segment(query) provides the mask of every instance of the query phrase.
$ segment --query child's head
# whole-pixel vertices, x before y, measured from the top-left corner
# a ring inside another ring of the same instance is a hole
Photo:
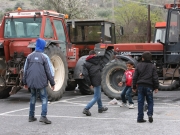
[[[127,70],[132,70],[130,69],[134,68],[134,66],[133,62],[129,61],[126,62]]]
[[[94,50],[90,50],[92,51],[89,51],[89,55],[96,55],[96,52]]]
[[[145,51],[142,55],[142,61],[151,61],[152,59],[152,55],[149,51]]]

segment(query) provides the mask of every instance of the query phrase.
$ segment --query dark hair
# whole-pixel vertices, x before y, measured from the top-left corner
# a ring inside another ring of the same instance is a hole
[[[130,64],[130,65],[134,66],[134,63],[131,61],[127,61],[126,64]]]
[[[142,58],[145,60],[143,61],[148,61],[152,60],[152,55],[149,51],[145,51],[142,55]]]
[[[91,50],[90,52],[89,50],[89,55],[93,55],[97,53],[93,50]]]

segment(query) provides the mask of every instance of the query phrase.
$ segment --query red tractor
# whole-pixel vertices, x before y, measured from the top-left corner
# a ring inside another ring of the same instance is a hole
[[[120,43],[112,45],[113,46],[106,44],[99,44],[95,46],[95,50],[100,51],[104,51],[111,46],[117,54],[115,59],[106,64],[106,65],[103,70],[102,77],[102,88],[105,94],[110,98],[114,98],[118,99],[120,98],[120,94],[122,90],[124,87],[119,87],[118,84],[121,80],[124,72],[126,70],[126,66],[125,62],[127,61],[131,61],[133,62],[135,66],[140,60],[141,62],[141,56],[144,51],[149,51],[151,52],[153,57],[152,61],[157,68],[157,70],[159,77],[159,89],[162,90],[170,91],[178,88],[179,86],[179,81],[180,73],[179,74],[180,65],[180,13],[179,15],[180,9],[180,4],[176,3],[172,4],[166,4],[164,8],[168,9],[168,13],[166,25],[164,25],[160,35],[155,39],[155,43],[130,43],[122,44]],[[159,28],[157,32],[162,29]],[[102,55],[103,57],[103,52]]]
[[[35,49],[35,42],[38,37],[43,38],[46,42],[45,53],[49,56],[54,68],[55,74],[55,89],[56,90],[52,91],[49,86],[47,89],[49,100],[54,101],[59,100],[62,96],[66,88],[73,90],[78,84],[81,94],[92,94],[92,91],[87,84],[84,79],[80,78],[79,75],[82,71],[82,66],[88,54],[89,50],[93,50],[96,43],[102,43],[115,44],[115,27],[114,23],[109,22],[101,20],[85,20],[77,21],[79,20],[65,22],[65,15],[52,11],[45,10],[27,11],[23,11],[19,7],[17,11],[5,13],[5,15],[3,18],[0,29],[0,98],[6,98],[13,94],[17,93],[23,86],[22,78],[23,72],[23,68],[26,57],[29,54]],[[113,46],[111,46],[102,52],[106,55],[101,56],[101,63],[103,67],[106,63],[113,58]]]

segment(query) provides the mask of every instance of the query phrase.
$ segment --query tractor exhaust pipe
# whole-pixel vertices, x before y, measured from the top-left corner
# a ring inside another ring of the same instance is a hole
[[[151,41],[151,26],[150,13],[150,5],[148,5],[148,15],[147,28],[147,42],[150,43]]]

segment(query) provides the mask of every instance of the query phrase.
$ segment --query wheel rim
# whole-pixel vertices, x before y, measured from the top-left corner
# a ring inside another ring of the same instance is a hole
[[[108,88],[114,93],[121,93],[122,89],[123,91],[124,86],[122,87],[118,86],[118,84],[122,79],[125,69],[119,68],[120,67],[115,67],[110,70],[108,72],[106,76],[106,83]]]
[[[51,57],[51,61],[53,66],[54,73],[55,77],[54,75],[55,86],[54,91],[59,91],[60,89],[63,85],[65,77],[65,68],[64,64],[62,60],[59,56],[55,55],[56,56]]]
[[[169,86],[173,84],[173,82],[174,84],[176,80],[164,80],[164,83],[163,80],[159,80],[159,84],[163,86]]]

